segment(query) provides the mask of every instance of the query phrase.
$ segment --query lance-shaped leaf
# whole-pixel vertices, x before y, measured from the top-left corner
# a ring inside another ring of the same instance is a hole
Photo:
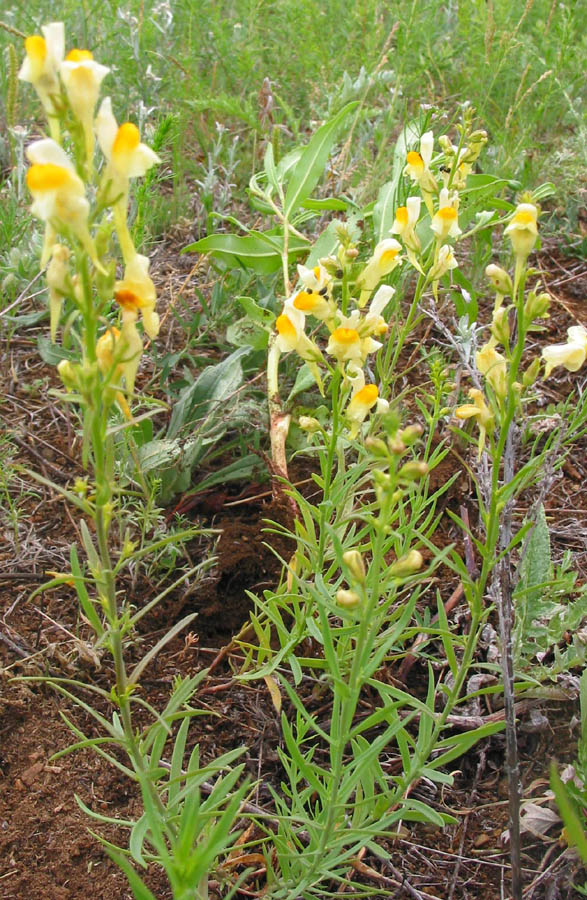
[[[252,232],[246,235],[223,234],[221,233],[209,235],[196,242],[185,247],[182,252],[210,253],[230,265],[249,268],[261,274],[270,274],[281,267],[281,247],[283,243],[283,236],[281,231],[274,230],[267,233]],[[292,259],[308,250],[309,243],[293,235],[289,235],[288,254]]]
[[[310,195],[317,184],[322,174],[339,129],[349,114],[357,108],[359,102],[355,101],[346,105],[339,113],[319,128],[310,140],[293,169],[286,192],[284,214],[288,220],[292,213],[299,208]]]

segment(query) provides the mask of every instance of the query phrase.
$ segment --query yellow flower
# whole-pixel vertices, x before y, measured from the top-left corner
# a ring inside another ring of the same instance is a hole
[[[339,363],[351,360],[361,360],[361,339],[357,329],[342,326],[335,329],[331,334],[326,350],[328,354],[335,357]]]
[[[396,208],[394,221],[390,231],[393,235],[397,233],[408,249],[418,252],[421,247],[420,241],[415,232],[415,229],[419,219],[420,214],[421,200],[419,196],[412,196],[407,199],[406,206]]]
[[[150,148],[140,141],[140,134],[138,128],[132,123],[128,122],[118,126],[112,111],[111,99],[107,97],[102,102],[95,123],[96,132],[101,149],[109,164],[111,173],[125,180],[135,177],[144,176],[148,170],[155,164],[161,162],[159,156]]]
[[[520,203],[517,207],[513,216],[504,233],[509,235],[515,255],[521,259],[525,259],[534,247],[538,234],[537,223],[538,211],[536,206],[530,203]]]
[[[311,289],[302,289],[290,298],[294,307],[306,314],[312,315],[320,320],[325,321],[331,318],[335,315],[336,309],[334,303],[325,296]]]
[[[544,378],[548,377],[554,368],[562,365],[569,371],[574,372],[581,368],[587,357],[587,329],[583,326],[574,326],[567,329],[569,341],[563,344],[557,344],[543,348],[541,356],[546,362]]]
[[[383,278],[397,267],[401,260],[400,252],[402,248],[398,241],[392,238],[387,238],[377,244],[372,256],[357,279],[357,287],[362,291],[359,303],[360,307],[364,306],[370,294]]]
[[[450,196],[448,189],[444,188],[440,191],[439,200],[439,209],[432,218],[431,229],[441,241],[449,237],[456,237],[462,233],[458,223],[458,196],[455,192]]]
[[[379,397],[378,387],[373,384],[365,384],[365,378],[363,370],[354,363],[350,363],[347,372],[347,377],[352,383],[352,395],[345,414],[350,427],[349,438],[354,439],[358,433],[360,427],[372,408],[376,406],[376,412],[381,415],[389,409],[388,402]]]
[[[498,353],[490,343],[486,343],[476,354],[476,364],[478,369],[491,385],[496,395],[501,399],[505,399],[507,392],[507,363],[505,357]]]
[[[127,265],[134,257],[136,252],[128,227],[126,219],[130,178],[143,176],[154,164],[160,162],[158,155],[150,148],[140,141],[140,134],[137,126],[129,122],[123,124],[119,127],[112,111],[111,101],[108,96],[102,102],[95,121],[95,129],[100,147],[108,163],[103,176],[103,185],[108,186],[109,196],[114,203],[113,208],[114,221],[124,259]]]
[[[487,433],[492,433],[494,426],[494,417],[490,409],[487,405],[482,391],[471,387],[467,395],[473,400],[473,404],[466,404],[461,406],[456,409],[455,414],[456,418],[464,420],[471,418],[476,418],[480,433],[479,440],[479,451],[478,455],[480,459]]]
[[[297,269],[300,280],[306,290],[310,293],[315,292],[324,297],[332,291],[332,276],[323,265],[320,263],[311,269],[298,263]]]
[[[64,297],[68,292],[69,271],[68,262],[71,253],[66,246],[59,244],[54,244],[51,251],[51,259],[47,271],[47,282],[49,290],[50,324],[50,331],[51,341],[55,342],[60,315]]]
[[[39,35],[33,35],[25,38],[25,58],[18,74],[19,79],[32,84],[38,95],[48,117],[52,128],[51,133],[56,138],[58,134],[58,129],[54,123],[55,110],[54,99],[59,96],[60,90],[58,74],[64,56],[65,46],[64,26],[62,22],[54,22],[42,27],[43,36]]]
[[[92,54],[89,50],[74,49],[68,53],[64,61],[61,65],[61,75],[73,113],[81,123],[84,131],[86,147],[86,154],[88,165],[92,162],[94,143],[93,120],[95,107],[97,103],[101,82],[111,69],[94,61]]]
[[[136,253],[126,266],[124,280],[116,282],[115,289],[115,296],[118,302],[122,303],[118,296],[119,293],[127,297],[127,302],[133,303],[141,312],[144,329],[148,336],[153,339],[158,335],[160,322],[159,317],[155,310],[156,294],[155,286],[148,273],[150,263],[148,257]]]
[[[407,154],[406,163],[404,170],[404,175],[409,176],[414,183],[418,183],[422,191],[426,194],[434,193],[438,189],[436,181],[430,170],[430,163],[432,158],[434,139],[432,131],[428,131],[421,136],[420,145],[420,152],[412,151]]]
[[[122,307],[122,326],[118,337],[114,336],[116,345],[120,342],[121,350],[119,362],[120,370],[124,375],[126,391],[129,395],[133,393],[137,373],[143,348],[142,339],[136,327],[140,305],[139,299],[131,292],[126,290],[115,293],[115,299]],[[102,353],[104,359],[109,342],[105,341],[106,348]],[[114,349],[118,350],[117,345]]]
[[[291,297],[284,305],[284,309],[281,315],[277,317],[275,324],[277,335],[275,343],[281,353],[294,351],[306,362],[322,393],[322,383],[317,363],[324,361],[318,346],[304,333],[305,319],[304,313],[294,306]]]
[[[442,245],[438,251],[437,259],[429,273],[429,279],[434,282],[438,282],[444,275],[458,266],[458,262],[450,245]]]
[[[89,203],[85,195],[85,186],[75,171],[73,164],[61,146],[51,139],[42,139],[31,144],[27,149],[27,156],[32,164],[27,173],[27,185],[33,197],[32,214],[46,223],[45,241],[41,261],[42,266],[48,261],[52,245],[55,243],[55,233],[62,226],[69,228],[80,241],[94,262],[98,266],[95,249],[88,228]]]

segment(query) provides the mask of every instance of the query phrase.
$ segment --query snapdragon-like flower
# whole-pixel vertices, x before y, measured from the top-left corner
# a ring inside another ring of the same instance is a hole
[[[84,133],[87,163],[89,168],[92,162],[94,145],[93,118],[102,80],[110,72],[109,68],[96,62],[90,51],[81,49],[73,49],[67,55],[61,66],[61,75],[73,113],[81,123]]]
[[[462,233],[458,223],[458,193],[449,194],[448,189],[444,188],[440,191],[439,200],[439,207],[432,219],[431,228],[440,240],[444,240],[448,237],[456,237]]]
[[[332,292],[332,276],[320,262],[319,264],[311,268],[298,264],[297,269],[299,277],[306,291],[311,292],[315,292],[324,297]]]
[[[563,366],[569,371],[574,372],[579,370],[585,362],[587,355],[587,329],[583,326],[572,326],[567,329],[569,341],[562,344],[556,344],[543,348],[541,356],[546,363],[544,377],[548,377],[556,366]]]
[[[473,400],[473,404],[465,404],[459,407],[455,411],[456,418],[463,420],[471,418],[476,418],[480,433],[479,438],[479,451],[478,456],[481,457],[487,434],[492,432],[494,427],[494,417],[484,398],[483,392],[475,388],[471,388],[467,394]]]
[[[140,299],[130,292],[124,291],[119,291],[115,293],[115,298],[121,307],[122,326],[119,335],[115,341],[115,348],[120,342],[121,350],[119,362],[120,368],[124,376],[126,390],[129,395],[133,393],[137,373],[143,348],[142,339],[136,327],[140,308]]]
[[[51,258],[47,270],[47,282],[49,290],[50,332],[51,342],[55,342],[64,296],[68,293],[69,271],[68,263],[70,256],[70,251],[66,246],[59,244],[54,244],[51,250]]]
[[[295,307],[290,299],[284,305],[284,309],[281,315],[277,317],[275,324],[277,335],[275,343],[281,353],[295,351],[306,363],[321,391],[323,391],[321,378],[317,363],[324,361],[319,348],[304,332],[305,316],[303,312]]]
[[[343,363],[349,361],[361,360],[362,356],[361,339],[358,331],[354,328],[342,326],[335,329],[331,334],[326,350],[327,354],[334,356],[339,363]]]
[[[415,232],[415,229],[419,219],[421,204],[421,198],[417,196],[412,196],[407,198],[406,205],[396,209],[394,221],[390,230],[392,234],[396,234],[400,237],[407,249],[417,252],[421,249],[421,243]]]
[[[54,100],[60,94],[59,76],[59,70],[64,57],[65,47],[64,26],[62,22],[54,22],[42,27],[43,36],[39,35],[33,35],[25,38],[25,47],[26,55],[18,74],[18,79],[31,83],[36,91],[48,117],[51,133],[54,138],[58,138],[59,128],[55,118],[56,112]]]
[[[458,262],[455,257],[451,246],[445,244],[439,248],[436,262],[433,265],[429,273],[429,279],[436,284],[442,277],[450,271],[458,267]]]
[[[436,192],[438,189],[437,183],[430,169],[430,164],[433,152],[434,137],[432,131],[428,131],[421,136],[420,145],[420,152],[415,151],[411,151],[407,154],[406,163],[404,170],[404,175],[410,177],[413,182],[418,184],[425,196],[425,200],[428,201],[426,196]]]
[[[357,279],[357,286],[361,291],[361,296],[359,302],[360,307],[364,306],[369,296],[383,278],[394,270],[400,262],[402,258],[400,254],[402,248],[398,241],[392,238],[388,238],[379,242],[375,248],[374,253]]]
[[[476,354],[476,363],[478,371],[488,380],[498,398],[505,399],[507,392],[507,362],[504,356],[498,353],[489,341]]]
[[[137,310],[141,312],[145,332],[153,340],[159,332],[159,316],[155,310],[156,294],[155,286],[148,273],[150,262],[148,257],[136,253],[126,266],[123,280],[115,283],[115,299],[122,304],[120,297],[125,297],[129,303],[133,303]]]
[[[140,133],[135,124],[128,122],[118,126],[112,111],[111,99],[108,97],[103,100],[95,121],[95,128],[99,144],[107,162],[102,184],[109,186],[109,196],[115,201],[113,207],[114,220],[124,259],[127,264],[135,256],[136,252],[128,228],[126,219],[130,178],[144,176],[150,167],[161,161],[158,155],[150,148],[140,141]]]
[[[86,197],[84,184],[76,173],[72,162],[61,146],[51,139],[42,139],[31,144],[27,149],[27,156],[32,164],[27,173],[27,185],[33,197],[32,214],[46,223],[45,240],[41,260],[41,266],[47,264],[56,233],[64,226],[70,229],[82,244],[95,264],[99,267],[94,246],[88,228],[89,203]]]
[[[515,255],[522,261],[526,259],[534,246],[538,235],[537,221],[538,213],[537,207],[533,204],[529,203],[519,203],[512,218],[506,228],[504,233],[510,237]]]
[[[388,411],[389,405],[387,401],[379,397],[378,387],[373,384],[366,384],[364,374],[362,369],[351,363],[347,370],[347,377],[352,381],[352,394],[345,413],[346,418],[349,424],[349,438],[354,439],[357,435],[361,425],[371,410],[375,407],[377,414],[382,414]]]

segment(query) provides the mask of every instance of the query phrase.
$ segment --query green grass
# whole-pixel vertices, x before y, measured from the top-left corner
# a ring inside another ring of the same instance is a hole
[[[147,141],[156,136],[161,122],[172,117],[161,148],[174,176],[162,199],[152,204],[153,220],[140,223],[146,234],[159,235],[177,218],[198,213],[194,195],[209,169],[210,153],[221,183],[232,141],[225,140],[218,156],[216,121],[238,138],[238,164],[231,175],[240,195],[258,161],[260,146],[275,125],[282,150],[344,99],[366,98],[366,116],[347,164],[362,198],[386,177],[392,140],[407,118],[418,117],[422,103],[432,107],[432,123],[440,132],[445,111],[451,117],[463,102],[472,102],[490,135],[490,154],[485,163],[494,173],[519,180],[525,188],[554,177],[559,189],[559,210],[571,225],[585,185],[579,181],[585,158],[586,131],[583,119],[583,62],[587,50],[580,1],[529,0],[524,6],[506,0],[454,2],[412,0],[347,2],[306,0],[293,6],[288,0],[237,0],[219,5],[211,0],[184,0],[167,4],[132,0],[121,9],[116,2],[91,3],[65,0],[60,9],[69,43],[92,48],[96,58],[113,68],[103,87],[112,96],[117,117],[144,121]],[[0,91],[3,118],[27,124],[39,114],[37,101],[28,85],[20,84],[15,104],[9,43],[22,55],[20,39],[0,28]],[[3,23],[29,35],[55,16],[54,6],[45,0],[15,5],[0,15]],[[260,92],[265,78],[271,81],[272,107],[266,112]],[[5,174],[11,162],[6,141],[1,160]]]

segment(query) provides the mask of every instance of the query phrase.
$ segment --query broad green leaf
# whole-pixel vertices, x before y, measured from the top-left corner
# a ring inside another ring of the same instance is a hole
[[[37,339],[37,347],[39,354],[45,363],[51,366],[57,366],[59,362],[65,359],[70,360],[75,360],[76,356],[74,352],[67,350],[59,345],[52,343],[49,338],[43,335],[39,335]]]
[[[242,296],[235,298],[249,318],[260,325],[271,327],[275,317],[272,311],[261,306],[251,297],[247,296]]]
[[[205,368],[196,381],[182,391],[172,411],[168,432],[168,438],[172,439],[176,437],[185,426],[203,418],[209,413],[220,409],[222,403],[228,399],[240,386],[243,380],[242,360],[250,351],[249,346],[238,349],[225,359],[215,365]]]
[[[288,404],[297,395],[314,387],[315,383],[315,380],[313,375],[306,364],[304,363],[299,369],[293,386],[288,397]]]
[[[141,471],[144,473],[154,470],[159,470],[167,468],[173,464],[181,454],[181,448],[179,444],[176,440],[161,440],[157,439],[148,442],[137,449],[137,454]]]
[[[337,136],[338,130],[349,114],[355,110],[359,104],[355,101],[347,105],[335,116],[319,128],[312,137],[302,153],[293,171],[286,191],[284,214],[287,219],[300,207],[313,191],[322,175],[332,147]]]
[[[262,274],[270,274],[281,267],[281,254],[278,249],[258,233],[251,233],[243,236],[231,234],[216,233],[208,236],[184,248],[182,252],[189,252],[208,253],[214,255],[233,267],[240,266],[251,269]],[[307,251],[309,243],[294,236],[290,236],[288,248],[289,252],[289,257],[294,258],[298,255]]]
[[[254,350],[266,350],[269,340],[269,334],[267,330],[255,322],[251,320],[248,316],[244,316],[233,322],[227,327],[226,334],[226,339],[231,345],[239,347],[248,347]]]

